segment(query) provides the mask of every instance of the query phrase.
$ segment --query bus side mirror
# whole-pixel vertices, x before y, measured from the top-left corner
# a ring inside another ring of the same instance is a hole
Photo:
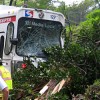
[[[10,39],[10,41],[13,45],[17,45],[18,41],[18,38],[12,38],[14,39]]]
[[[4,42],[4,36],[1,36],[0,39],[0,58],[4,57],[3,56],[3,52]]]

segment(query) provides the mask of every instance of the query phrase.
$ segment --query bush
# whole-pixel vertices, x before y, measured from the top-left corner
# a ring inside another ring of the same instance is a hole
[[[99,100],[100,98],[100,79],[98,80],[96,80],[93,85],[87,87],[89,88],[86,89],[85,98],[87,100]]]

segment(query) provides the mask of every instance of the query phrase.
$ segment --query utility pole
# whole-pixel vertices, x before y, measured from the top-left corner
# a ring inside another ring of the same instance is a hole
[[[27,8],[28,4],[28,0],[24,0],[24,4],[23,7]]]
[[[3,0],[2,3],[4,6],[5,4],[5,0]]]
[[[13,0],[10,0],[9,6],[13,6],[12,5]]]

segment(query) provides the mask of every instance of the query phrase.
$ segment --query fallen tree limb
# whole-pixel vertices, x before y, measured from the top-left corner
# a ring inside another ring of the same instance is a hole
[[[48,96],[49,97],[52,95],[58,93],[56,92],[60,92],[60,91],[63,87],[65,83],[67,84],[70,82],[70,78],[66,78],[68,79],[62,79],[57,85],[57,81],[53,79],[52,79],[41,89],[39,93],[40,95],[35,99],[33,100],[48,100]]]

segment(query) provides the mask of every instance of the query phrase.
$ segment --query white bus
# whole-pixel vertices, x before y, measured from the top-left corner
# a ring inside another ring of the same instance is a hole
[[[63,14],[49,10],[37,9],[30,8],[16,7],[12,6],[0,5],[0,58],[7,64],[5,65],[11,72],[12,67],[14,67],[15,63],[20,62],[18,61],[23,61],[23,57],[30,57],[35,56],[38,58],[43,58],[44,55],[42,51],[45,48],[56,45],[61,46],[63,45],[61,41],[61,34],[63,29],[65,25],[65,18]]]

